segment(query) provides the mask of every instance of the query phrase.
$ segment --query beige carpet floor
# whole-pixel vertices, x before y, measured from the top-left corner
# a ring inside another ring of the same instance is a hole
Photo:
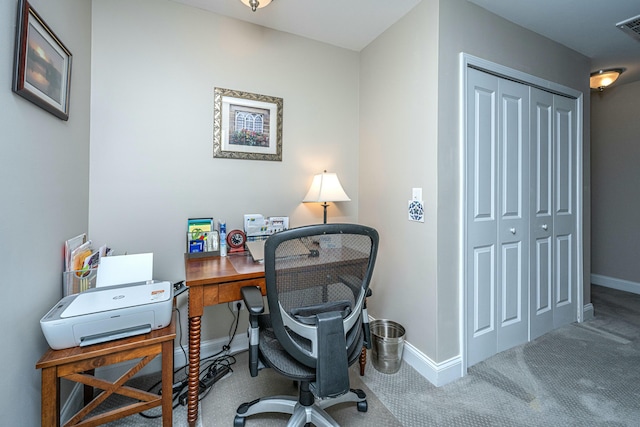
[[[200,402],[198,426],[207,427],[232,427],[236,409],[240,404],[262,397],[278,395],[296,395],[297,391],[291,380],[287,380],[270,369],[262,370],[255,379],[250,376],[248,370],[247,352],[236,355],[237,362],[232,366],[233,372],[217,382],[208,394]],[[342,404],[326,410],[341,426],[366,427],[372,426],[383,427],[403,427],[400,423],[368,388],[359,376],[357,364],[350,368],[350,378],[351,388],[360,388],[367,394],[368,409],[366,413],[358,412],[355,404]],[[247,418],[246,427],[280,427],[286,424],[287,415],[273,414],[264,414]],[[105,425],[112,427],[133,427],[144,426],[153,427],[162,425],[160,418],[148,419],[137,414]],[[187,426],[186,417],[186,406],[179,405],[174,409],[173,425],[178,427]],[[146,378],[134,379],[137,383],[154,384],[158,377],[150,376]],[[121,404],[124,398],[117,398],[110,401],[102,410]],[[161,409],[157,408],[145,413],[151,416],[159,415]]]

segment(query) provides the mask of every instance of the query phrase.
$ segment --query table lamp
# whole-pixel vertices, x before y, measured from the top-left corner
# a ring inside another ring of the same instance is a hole
[[[328,202],[349,201],[351,200],[343,189],[337,176],[335,173],[329,173],[325,170],[323,173],[315,175],[310,188],[307,194],[303,200],[303,202],[321,202],[324,209],[324,224],[327,224],[327,212]]]

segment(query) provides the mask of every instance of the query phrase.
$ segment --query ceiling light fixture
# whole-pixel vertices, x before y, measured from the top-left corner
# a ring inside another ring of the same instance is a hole
[[[624,70],[621,68],[612,69],[600,70],[591,74],[590,79],[590,88],[601,91],[615,82]]]
[[[271,0],[241,0],[243,4],[251,8],[254,13],[258,8],[262,8],[267,6],[268,5],[273,1]]]

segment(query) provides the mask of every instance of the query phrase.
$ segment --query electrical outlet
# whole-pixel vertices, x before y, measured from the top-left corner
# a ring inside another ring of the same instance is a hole
[[[240,305],[240,310],[244,310],[246,309],[245,304],[243,300],[238,300],[231,303],[232,305],[232,309],[234,312],[238,311],[238,302]]]

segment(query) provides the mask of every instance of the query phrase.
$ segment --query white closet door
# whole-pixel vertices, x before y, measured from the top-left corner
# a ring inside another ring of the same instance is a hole
[[[553,329],[553,263],[554,209],[553,184],[554,180],[553,165],[553,140],[554,136],[553,123],[553,94],[531,87],[531,199],[531,215],[530,238],[531,245],[530,308],[531,323],[530,330],[530,339],[534,339]]]
[[[577,133],[576,102],[572,99],[556,95],[554,99],[554,228],[553,236],[554,246],[554,291],[553,295],[554,311],[554,329],[577,320],[577,241],[576,237],[577,227],[577,202],[576,165]]]
[[[529,102],[528,87],[471,69],[468,74],[467,111],[468,122],[467,131],[467,299],[467,361],[470,366],[498,352],[527,341],[528,327],[529,199],[527,195],[529,170]]]
[[[467,338],[467,365],[470,366],[491,356],[496,353],[497,345],[496,310],[497,270],[497,225],[498,221],[497,206],[497,170],[496,166],[498,145],[498,89],[499,79],[493,76],[470,68],[468,72],[467,97],[467,224],[466,269],[467,279],[466,294],[467,304],[466,322]]]
[[[576,228],[576,167],[577,121],[575,115],[576,105],[575,100],[532,88],[531,93],[532,114],[531,161],[532,166],[531,191],[531,292],[530,296],[531,318],[530,338],[534,339],[558,327],[575,321],[577,316],[576,285],[577,281]]]
[[[498,333],[497,352],[502,351],[528,341],[529,316],[528,309],[529,257],[529,116],[529,88],[522,84],[507,80],[501,79],[499,85],[499,121],[500,125],[498,159],[498,189],[499,199],[498,242],[499,246],[498,267]]]

